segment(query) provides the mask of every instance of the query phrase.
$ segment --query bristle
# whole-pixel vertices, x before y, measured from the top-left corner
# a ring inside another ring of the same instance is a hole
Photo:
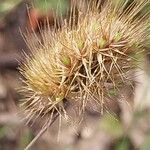
[[[26,118],[31,119],[36,116],[40,117],[50,113],[53,109],[58,110],[59,105],[63,107],[62,103],[63,99],[73,99],[73,95],[78,95],[78,101],[81,101],[80,112],[84,112],[86,105],[89,101],[95,101],[100,106],[100,110],[102,113],[105,98],[110,98],[109,90],[114,89],[119,93],[120,87],[130,82],[126,74],[135,67],[132,63],[135,61],[134,54],[143,50],[145,46],[149,45],[149,33],[146,32],[149,30],[149,20],[148,13],[143,16],[138,17],[138,15],[143,8],[149,3],[149,0],[134,1],[127,7],[127,1],[115,3],[109,0],[103,4],[101,2],[91,1],[85,5],[86,1],[79,1],[79,4],[72,7],[69,21],[64,20],[63,24],[58,31],[49,29],[41,33],[42,39],[38,39],[35,34],[33,42],[27,37],[27,42],[32,52],[32,57],[27,57],[25,65],[22,66],[21,72],[25,79],[25,92],[28,98],[25,99],[23,105],[27,114]],[[109,83],[110,87],[107,86]]]

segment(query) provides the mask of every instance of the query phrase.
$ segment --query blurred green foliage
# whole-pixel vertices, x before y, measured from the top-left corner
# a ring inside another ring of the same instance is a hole
[[[45,14],[46,13],[50,10],[53,10],[51,9],[56,10],[54,11],[58,14],[64,14],[69,5],[69,1],[67,0],[35,0],[31,1],[31,4],[33,4],[33,8],[34,7],[40,11],[40,12]],[[12,9],[20,2],[22,1],[20,0],[0,0],[0,18],[4,17],[8,12]]]
[[[149,135],[146,136],[143,144],[140,149],[141,150],[149,150],[150,148],[150,132]]]
[[[116,117],[110,114],[108,114],[106,115],[102,118],[100,125],[101,130],[102,129],[113,136],[114,137],[116,138],[122,136],[123,134],[123,128],[121,122],[120,123],[119,119],[115,118]]]
[[[41,13],[45,13],[49,11],[47,10],[53,9],[59,14],[64,14],[69,5],[69,0],[33,0],[33,1],[31,0],[31,4],[32,2],[34,7],[35,7],[41,11]],[[0,17],[2,17],[13,8],[20,2],[22,1],[20,0],[0,0]],[[142,13],[147,13],[150,8],[150,2],[142,11],[141,13],[144,14]],[[121,2],[125,2],[125,0],[111,0],[113,1],[115,5]],[[134,0],[128,0],[127,5],[131,3]],[[139,0],[135,0],[137,1]]]
[[[1,126],[0,129],[0,139],[4,137],[6,133],[7,129],[7,127],[5,126]]]
[[[33,138],[34,137],[32,133],[33,132],[28,131],[30,130],[25,130],[27,131],[24,131],[20,139],[20,145],[21,149],[24,149],[30,142]]]
[[[130,147],[132,147],[130,141],[127,137],[122,138],[118,139],[118,141],[117,141],[115,146],[115,150],[131,150],[132,149],[133,150],[133,148]]]
[[[0,18],[3,17],[4,17],[4,15],[16,6],[21,0],[0,0]]]
[[[42,13],[47,13],[48,11],[53,9],[54,10],[59,14],[63,14],[65,13],[67,8],[68,8],[68,3],[69,5],[68,1],[69,2],[68,0],[35,0],[33,1],[35,8],[40,9],[38,10]]]

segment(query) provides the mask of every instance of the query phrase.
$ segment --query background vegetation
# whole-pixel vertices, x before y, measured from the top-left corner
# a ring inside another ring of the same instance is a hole
[[[86,114],[86,121],[80,125],[69,125],[64,121],[62,123],[60,136],[58,133],[58,119],[55,123],[37,142],[32,148],[32,150],[78,150],[118,150],[149,150],[150,144],[150,91],[149,62],[149,56],[144,60],[143,71],[138,73],[134,80],[138,81],[140,83],[136,87],[137,92],[133,94],[129,88],[125,87],[120,94],[126,97],[127,101],[122,101],[118,103],[114,103],[109,106],[113,112],[108,112],[103,116],[100,117],[92,113]],[[19,89],[22,84],[19,79],[20,75],[17,70],[18,64],[15,60],[21,60],[21,50],[28,52],[28,49],[22,38],[18,30],[20,27],[22,31],[32,28],[37,32],[37,25],[29,24],[28,15],[26,11],[26,5],[20,0],[0,0],[0,150],[23,150],[28,143],[36,136],[40,128],[40,122],[31,126],[26,126],[18,116],[18,105],[19,101],[22,97],[18,93],[16,89]],[[34,0],[30,6],[34,5],[35,7],[31,7],[34,12],[39,12],[36,16],[31,12],[32,21],[44,17],[46,13],[50,13],[52,11],[57,11],[64,14],[69,6],[69,2],[66,0]],[[133,110],[135,101],[135,97],[140,100],[137,109]],[[149,4],[141,13],[148,12],[150,8]],[[58,1],[59,1],[61,8],[59,11],[57,5]],[[119,98],[114,96],[114,100]],[[59,137],[59,143],[56,141]],[[54,18],[48,18],[51,20]]]

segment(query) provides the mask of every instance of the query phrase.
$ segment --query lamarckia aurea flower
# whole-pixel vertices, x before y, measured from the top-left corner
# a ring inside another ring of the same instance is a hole
[[[111,98],[110,90],[114,90],[119,93],[120,88],[129,82],[128,75],[129,71],[135,68],[136,54],[143,52],[145,47],[149,46],[149,29],[150,23],[149,12],[142,14],[141,11],[150,1],[148,0],[135,0],[130,4],[126,1],[119,1],[115,5],[113,0],[109,0],[102,4],[99,2],[95,3],[95,1],[88,2],[88,5],[84,5],[84,2],[79,1],[79,8],[78,5],[72,8],[72,12],[69,21],[67,19],[62,22],[61,28],[57,30],[50,30],[49,28],[41,33],[41,38],[34,37],[35,42],[31,42],[32,40],[28,38],[26,39],[32,53],[30,56],[26,56],[25,64],[20,69],[23,76],[25,85],[23,88],[25,95],[22,105],[27,119],[33,119],[51,114],[53,110],[60,112],[60,108],[65,111],[63,107],[63,99],[80,102],[79,112],[84,112],[87,102],[96,102],[101,111],[105,103],[105,99]],[[78,14],[76,17],[75,12],[78,8]]]

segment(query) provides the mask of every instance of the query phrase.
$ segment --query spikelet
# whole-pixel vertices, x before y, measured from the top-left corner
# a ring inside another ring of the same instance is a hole
[[[105,99],[111,98],[110,90],[115,90],[118,94],[121,87],[130,82],[127,75],[130,70],[134,69],[136,65],[133,65],[137,54],[143,51],[145,47],[149,45],[149,11],[146,14],[140,15],[141,10],[150,2],[149,0],[141,0],[139,1],[133,1],[128,7],[127,5],[128,1],[117,1],[117,4],[114,4],[114,1],[106,1],[101,7],[100,2],[91,1],[85,6],[83,1],[79,1],[78,14],[78,16],[74,16],[76,15],[74,6],[69,21],[65,20],[63,21],[62,26],[58,31],[49,29],[49,28],[41,33],[42,40],[34,37],[35,42],[31,42],[31,38],[27,38],[27,42],[32,53],[32,56],[26,56],[26,62],[20,69],[23,76],[25,85],[23,90],[26,96],[22,104],[27,119],[42,117],[49,114],[54,110],[59,112],[59,108],[63,109],[63,99],[78,101],[80,104],[80,108],[79,112],[84,112],[87,102],[96,102],[101,111],[105,103]]]

